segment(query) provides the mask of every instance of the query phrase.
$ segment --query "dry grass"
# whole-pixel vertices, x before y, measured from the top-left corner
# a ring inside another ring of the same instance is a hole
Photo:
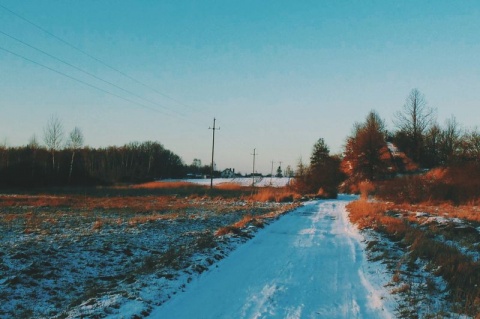
[[[239,221],[234,224],[233,225],[233,226],[241,229],[245,228],[249,225],[252,225],[259,228],[263,228],[264,226],[264,224],[260,217],[258,219],[252,216],[248,215],[247,215]]]
[[[282,188],[266,187],[258,189],[256,193],[252,195],[252,200],[256,201],[265,202],[291,202],[298,199],[299,195],[287,188]]]
[[[231,225],[229,226],[222,227],[217,230],[214,235],[218,237],[219,236],[223,236],[228,234],[243,235],[245,235],[244,234],[241,229],[240,229],[237,227]]]
[[[359,184],[360,198],[364,200],[367,200],[369,196],[369,195],[373,193],[375,189],[375,187],[373,183],[369,181],[364,181]]]
[[[190,188],[198,188],[199,185],[187,182],[150,182],[146,183],[130,186],[130,188],[137,189],[169,189]]]
[[[215,188],[221,190],[238,191],[247,189],[248,188],[240,185],[241,184],[233,183],[221,183],[217,185],[216,184]]]
[[[273,220],[297,207],[299,204],[292,204],[285,206],[281,207],[267,213],[261,214],[255,216],[249,215],[244,216],[242,219],[229,226],[219,228],[215,233],[215,236],[222,236],[228,234],[244,235],[246,234],[242,231],[250,225],[259,228],[263,228],[268,220]]]
[[[393,240],[401,243],[401,247],[405,247],[409,253],[404,256],[412,263],[419,258],[428,262],[431,269],[436,269],[435,274],[441,276],[449,285],[452,301],[457,306],[456,311],[470,315],[480,312],[480,266],[480,262],[462,253],[459,249],[444,242],[436,240],[437,236],[427,227],[419,227],[420,220],[411,219],[411,214],[398,213],[398,209],[405,210],[413,207],[404,205],[394,205],[393,203],[371,202],[360,200],[350,203],[347,207],[350,219],[353,223],[357,224],[360,229],[369,228],[381,233]],[[396,293],[401,293],[410,288],[404,285],[394,291]],[[394,276],[394,281],[401,280],[397,272]],[[414,211],[418,211],[419,207],[414,205]],[[451,205],[446,208],[452,209]]]
[[[389,208],[389,204],[381,202],[371,202],[364,200],[358,200],[360,201],[355,201],[348,204],[347,208],[349,211],[349,217],[352,223],[356,224],[360,229],[369,228],[375,228],[379,224],[379,220],[384,216],[385,211]]]
[[[156,273],[170,279],[176,274],[173,270],[184,269],[187,273],[204,271],[209,266],[226,255],[227,239],[215,238],[213,231],[218,229],[216,236],[231,233],[241,236],[240,242],[253,235],[254,227],[262,227],[266,219],[275,217],[292,208],[292,204],[261,203],[248,199],[252,189],[242,190],[236,186],[225,190],[215,190],[211,192],[202,188],[201,192],[180,192],[176,189],[161,190],[120,188],[101,188],[61,190],[42,190],[42,194],[22,194],[0,195],[0,234],[4,239],[1,259],[20,260],[18,256],[25,256],[27,268],[42,267],[42,273],[53,283],[46,286],[36,278],[22,272],[24,267],[3,268],[8,277],[20,281],[14,285],[4,285],[6,289],[0,295],[12,300],[24,300],[23,291],[32,291],[38,296],[28,296],[28,300],[42,300],[42,309],[50,309],[51,296],[57,300],[65,296],[65,302],[57,302],[50,313],[79,306],[82,301],[89,299],[93,300],[109,293],[118,293],[119,289],[135,293],[149,284],[142,279],[144,274]],[[32,313],[27,316],[19,316],[19,312],[14,309],[6,316],[10,318],[31,317],[52,317],[47,314]],[[209,257],[202,261],[192,257],[198,252],[204,250]],[[66,274],[73,280],[70,284],[61,279]],[[222,249],[209,251],[218,244]],[[4,308],[4,304],[0,303],[0,313]],[[55,191],[62,195],[51,195]],[[59,264],[63,271],[58,271]],[[180,187],[176,184],[168,186]],[[51,242],[59,242],[52,246]]]
[[[249,225],[257,227],[263,227],[265,220],[275,218],[297,204],[276,206],[272,211],[270,204],[267,212],[263,204],[257,204],[263,201],[283,202],[292,198],[292,193],[285,189],[256,189],[257,193],[252,196],[250,187],[242,187],[237,184],[224,184],[208,195],[196,193],[186,192],[187,196],[154,194],[148,192],[132,193],[132,189],[127,187],[96,188],[82,194],[75,194],[71,189],[61,195],[43,194],[28,194],[0,195],[0,223],[11,229],[20,225],[26,233],[48,231],[50,225],[58,223],[89,223],[91,231],[98,231],[124,224],[130,227],[162,220],[175,220],[181,218],[200,218],[204,213],[197,212],[208,212],[208,214],[225,215],[235,214],[241,218],[230,226],[243,229]],[[150,190],[158,187],[162,189],[167,188],[171,191],[175,191],[182,187],[190,188],[193,184],[181,182],[176,183],[150,183],[134,186],[136,190],[143,189]],[[243,217],[247,210],[255,213]],[[240,197],[230,197],[238,193]],[[202,192],[206,188],[201,186]]]
[[[376,196],[384,200],[391,201],[398,203],[423,203],[428,202],[437,204],[447,202],[451,203],[458,206],[463,205],[476,206],[480,205],[480,164],[469,163],[464,165],[445,168],[439,168],[433,169],[425,174],[421,175],[406,176],[387,181],[376,183]]]
[[[29,206],[33,207],[52,206],[56,207],[69,205],[71,201],[71,198],[64,196],[40,195],[0,195],[0,207],[22,207]]]
[[[55,208],[64,207],[89,210],[98,209],[119,209],[128,208],[132,210],[137,210],[141,211],[154,210],[171,209],[173,205],[177,208],[182,208],[189,204],[184,201],[179,201],[173,196],[106,196],[102,197],[94,196],[72,195],[59,196],[43,195],[22,195],[13,197],[9,196],[0,196],[0,207],[46,207]]]
[[[456,206],[448,202],[436,203],[430,201],[421,203],[415,205],[406,203],[396,204],[390,204],[389,208],[396,211],[415,212],[424,212],[431,216],[434,216],[450,218],[457,218],[468,221],[476,222],[480,222],[480,206],[472,204]],[[421,217],[420,219],[413,214],[407,214],[409,221],[414,222],[422,222]]]

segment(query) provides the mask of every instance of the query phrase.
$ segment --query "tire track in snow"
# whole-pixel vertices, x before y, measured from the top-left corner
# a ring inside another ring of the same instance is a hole
[[[179,294],[152,312],[150,318],[236,318],[254,319],[265,318],[388,318],[392,317],[384,308],[380,296],[382,292],[374,289],[364,276],[362,268],[364,263],[362,247],[360,243],[361,238],[348,221],[345,211],[345,206],[352,198],[344,197],[339,200],[310,202],[260,231],[255,238],[235,250],[230,256],[219,262],[217,266],[204,273],[187,287],[185,292]]]

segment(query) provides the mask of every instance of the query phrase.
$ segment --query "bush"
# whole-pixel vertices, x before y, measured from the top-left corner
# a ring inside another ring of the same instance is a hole
[[[398,203],[445,202],[450,202],[456,205],[462,205],[475,204],[480,202],[480,164],[471,164],[466,165],[433,170],[425,174],[421,175],[406,176],[387,181],[380,182],[376,183],[377,189],[376,196],[384,200],[391,201]]]

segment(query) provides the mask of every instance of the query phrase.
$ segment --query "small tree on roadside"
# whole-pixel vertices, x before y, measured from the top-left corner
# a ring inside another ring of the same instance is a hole
[[[314,145],[310,159],[310,166],[305,166],[301,160],[298,163],[296,177],[292,185],[297,192],[305,194],[315,194],[315,195],[327,198],[336,198],[338,191],[338,186],[342,180],[343,176],[340,170],[340,159],[336,156],[331,156],[329,153],[329,149],[323,138],[320,138]]]
[[[330,198],[336,198],[338,193],[338,187],[342,179],[342,175],[340,171],[340,159],[332,155],[331,157],[329,148],[323,138],[319,138],[314,145],[310,159],[308,182],[310,190],[320,196]]]
[[[347,140],[342,165],[342,169],[349,179],[348,182],[351,185],[355,185],[364,180],[377,180],[386,176],[389,172],[389,164],[386,158],[390,159],[388,150],[385,140],[385,127],[383,121],[375,111],[371,111],[368,115],[364,123],[355,123],[352,135]]]

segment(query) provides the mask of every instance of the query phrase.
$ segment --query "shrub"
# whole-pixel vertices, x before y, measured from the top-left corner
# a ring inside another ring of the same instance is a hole
[[[382,199],[399,203],[414,203],[431,202],[435,203],[444,202],[451,202],[457,205],[474,205],[480,202],[480,164],[474,164],[472,163],[461,166],[457,166],[446,168],[437,168],[423,175],[406,176],[387,181],[376,183],[377,189],[376,196]]]

